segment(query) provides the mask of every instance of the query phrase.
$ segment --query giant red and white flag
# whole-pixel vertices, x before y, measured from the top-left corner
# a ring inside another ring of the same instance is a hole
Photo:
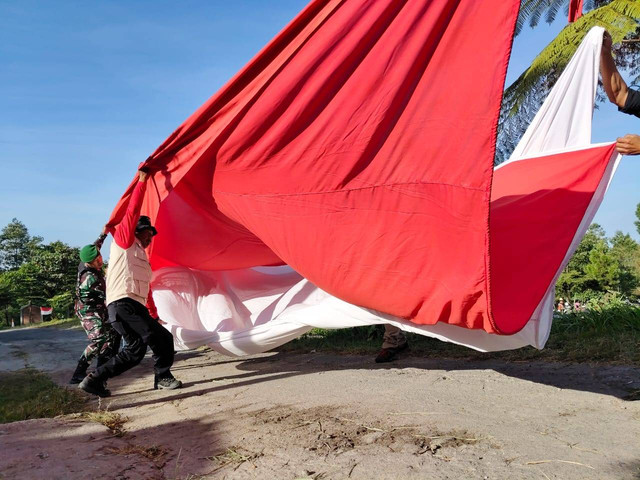
[[[225,337],[233,344],[220,349],[241,352],[273,347],[325,319],[319,326],[341,326],[388,321],[450,339],[453,331],[477,331],[492,338],[518,333],[535,317],[573,243],[611,162],[611,145],[575,152],[529,149],[529,155],[544,154],[544,158],[507,165],[494,173],[493,165],[498,116],[520,0],[315,0],[241,71],[179,127],[143,164],[152,172],[143,207],[160,231],[149,254],[156,277],[153,285],[161,315],[188,345],[204,341],[219,345]],[[278,276],[247,269],[287,264],[294,271]],[[121,221],[133,184],[112,213],[111,226]],[[581,101],[591,111],[590,89]],[[590,134],[590,125],[581,125],[581,139]],[[561,146],[576,147],[570,140]]]

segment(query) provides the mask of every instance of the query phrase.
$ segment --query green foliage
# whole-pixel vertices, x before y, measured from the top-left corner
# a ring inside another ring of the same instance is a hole
[[[69,246],[60,241],[56,241],[46,245],[38,247],[32,254],[31,263],[37,266],[38,272],[38,278],[44,297],[48,298],[61,291],[73,291],[75,287],[76,278],[79,261],[79,250]]]
[[[27,227],[17,219],[13,219],[0,233],[0,295],[0,323],[10,324],[12,319],[18,324],[20,307],[31,303],[43,306],[51,305],[54,309],[54,316],[58,318],[71,315],[79,259],[78,249],[57,241],[47,244],[42,244],[42,238],[30,236]]]
[[[605,241],[599,241],[589,254],[589,263],[584,268],[586,280],[596,287],[597,290],[602,291],[615,288],[620,272],[619,265],[610,254],[609,247]]]
[[[18,329],[19,328],[27,327],[31,329],[40,328],[47,328],[70,329],[82,329],[81,324],[75,315],[69,318],[60,317],[44,322],[37,324],[25,326],[20,326],[16,325],[14,328]],[[0,330],[11,328],[4,325],[0,324]]]
[[[614,51],[618,65],[633,75],[632,84],[639,80],[640,43],[637,42],[639,30],[640,12],[640,2],[631,0],[593,0],[585,2],[587,13],[575,22],[566,26],[555,39],[548,44],[513,84],[507,88],[504,94],[500,118],[499,135],[496,157],[496,163],[500,163],[508,158],[524,132],[584,37],[593,26],[602,26],[609,31],[615,44]],[[527,21],[532,28],[536,26],[544,13],[548,24],[552,22],[562,7],[566,14],[570,0],[522,0],[516,31],[518,32]],[[604,100],[605,96],[600,93],[597,99]]]
[[[31,237],[28,232],[27,227],[15,217],[8,225],[4,227],[0,233],[0,270],[14,270],[20,267],[24,263],[29,260],[32,250],[38,246],[43,239],[40,237]]]
[[[613,0],[608,4],[591,11],[575,22],[566,26],[554,40],[546,46],[522,75],[505,91],[505,97],[510,99],[510,114],[516,114],[526,95],[536,86],[540,79],[552,74],[555,81],[571,58],[584,37],[592,27],[597,26],[605,27],[611,35],[615,43],[620,43],[626,36],[635,35],[640,17],[640,3],[629,0]]]
[[[48,303],[53,309],[53,317],[57,319],[62,319],[70,317],[73,312],[74,300],[74,295],[70,292],[64,292],[53,297],[49,299]]]
[[[619,275],[618,279],[620,292],[627,296],[639,294],[637,290],[640,285],[640,247],[631,236],[618,231],[611,239],[611,254],[614,259],[619,265]]]
[[[636,213],[636,218],[639,219],[635,221],[634,224],[636,227],[638,233],[640,234],[640,203],[639,203],[636,208],[635,215]]]
[[[13,295],[16,300],[21,306],[31,303],[41,303],[46,299],[46,295],[42,291],[40,282],[41,278],[41,272],[35,264],[29,262],[22,265],[16,270],[5,273],[9,278],[13,286]]]
[[[560,297],[580,300],[584,302],[590,299],[597,299],[607,292],[614,292],[627,298],[634,299],[640,284],[640,245],[628,235],[618,232],[610,239],[606,238],[604,231],[599,225],[593,224],[583,238],[574,255],[565,269],[560,275],[556,288],[557,293]]]
[[[10,282],[8,277],[4,274],[0,272],[0,318],[4,319],[0,323],[0,324],[4,323],[8,326],[11,325],[11,305],[13,297],[12,294],[12,286]]]

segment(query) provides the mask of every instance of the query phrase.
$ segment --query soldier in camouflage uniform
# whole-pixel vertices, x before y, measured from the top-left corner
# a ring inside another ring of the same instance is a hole
[[[71,384],[76,384],[82,381],[93,358],[97,357],[97,366],[102,365],[117,353],[120,340],[119,336],[107,321],[108,317],[107,310],[105,303],[106,295],[105,277],[102,271],[103,262],[100,249],[107,234],[102,234],[94,244],[88,245],[81,249],[76,290],[76,298],[75,311],[90,341],[79,360],[75,371],[70,381]]]

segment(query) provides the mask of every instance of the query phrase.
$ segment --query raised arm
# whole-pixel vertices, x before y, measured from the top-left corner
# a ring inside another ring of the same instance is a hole
[[[140,212],[146,188],[147,173],[143,171],[139,171],[139,180],[135,187],[129,200],[126,212],[122,220],[115,230],[114,239],[117,245],[124,249],[128,248],[134,243],[136,226],[140,216]]]
[[[98,250],[101,250],[103,243],[107,236],[107,234],[106,227],[94,243],[94,244]]]
[[[628,92],[628,87],[618,71],[611,53],[612,45],[612,39],[609,33],[605,31],[602,46],[600,67],[604,89],[610,101],[615,104],[620,108],[624,108],[627,100]]]

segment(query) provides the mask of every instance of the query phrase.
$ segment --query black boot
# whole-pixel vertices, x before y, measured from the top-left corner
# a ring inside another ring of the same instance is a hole
[[[114,353],[110,351],[97,355],[96,369],[100,368],[100,367],[108,362],[114,355]]]
[[[155,376],[154,381],[154,389],[167,389],[171,390],[183,387],[182,386],[182,382],[178,380],[170,373],[167,376],[160,378],[157,376]]]
[[[397,347],[392,347],[381,350],[376,357],[375,360],[376,363],[383,363],[390,362],[396,359],[397,355],[408,348],[408,342],[407,342]]]
[[[85,378],[87,370],[89,366],[89,361],[88,363],[83,355],[78,362],[78,364],[74,372],[72,377],[69,382],[71,384],[79,384]]]
[[[100,397],[107,397],[111,395],[111,393],[106,387],[106,382],[93,377],[92,374],[88,374],[77,387],[88,393],[96,395]]]

